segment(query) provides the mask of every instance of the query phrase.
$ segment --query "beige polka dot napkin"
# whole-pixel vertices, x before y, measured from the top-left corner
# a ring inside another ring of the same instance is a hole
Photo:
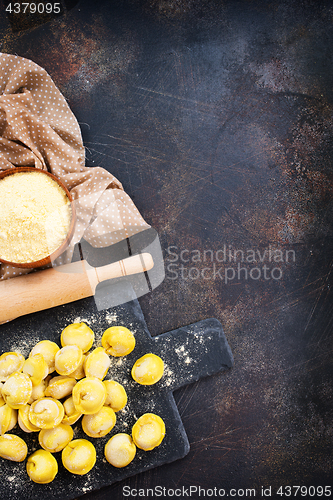
[[[17,56],[0,53],[0,170],[26,165],[47,170],[51,172],[62,180],[75,200],[77,219],[76,228],[71,247],[64,257],[64,261],[69,260],[74,244],[83,238],[95,247],[106,247],[149,227],[140,214],[130,198],[124,191],[121,184],[112,174],[100,167],[85,167],[85,152],[78,123],[64,98],[46,71],[31,61]],[[28,271],[1,265],[0,279],[8,278]]]

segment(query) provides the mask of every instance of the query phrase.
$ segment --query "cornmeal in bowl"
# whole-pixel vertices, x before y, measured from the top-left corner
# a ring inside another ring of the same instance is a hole
[[[71,224],[72,210],[70,201],[65,191],[58,182],[44,172],[36,170],[37,171],[19,171],[11,175],[7,175],[0,180],[0,259],[9,262],[20,264],[36,262],[47,257],[58,249],[66,239]]]

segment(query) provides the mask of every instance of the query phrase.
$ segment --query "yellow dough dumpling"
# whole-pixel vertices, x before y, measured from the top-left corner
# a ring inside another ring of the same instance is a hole
[[[127,395],[125,390],[123,386],[119,383],[113,380],[104,380],[103,383],[106,387],[107,395],[104,405],[112,408],[115,412],[119,411],[124,408],[127,402]]]
[[[25,360],[24,356],[22,354],[15,352],[5,352],[0,357],[0,381],[6,381],[11,374],[21,371]]]
[[[109,328],[103,333],[102,340],[102,345],[106,352],[110,355],[117,357],[128,355],[131,351],[132,352],[135,346],[135,338],[131,331],[126,328],[122,326],[115,326]]]
[[[32,392],[28,402],[28,404],[31,404],[32,402],[45,396],[45,391],[48,385],[48,384],[51,377],[49,374],[49,376],[42,380],[41,383],[36,386],[32,386]]]
[[[46,397],[40,399],[33,402],[30,408],[29,415],[29,419],[33,425],[42,429],[49,429],[54,427],[58,425],[62,422],[64,415],[64,409],[62,404],[56,399],[50,397]]]
[[[97,378],[93,377],[87,377],[80,380],[74,387],[72,392],[73,400],[74,405],[77,411],[83,414],[92,414],[96,413],[101,409],[104,404],[106,397],[106,390],[105,386],[102,381]]]
[[[98,378],[102,380],[105,376],[110,366],[111,362],[110,358],[103,348],[104,347],[98,347],[91,352],[87,357],[84,363],[84,369],[86,377],[94,377]]]
[[[106,444],[104,450],[105,457],[109,463],[115,467],[119,468],[127,466],[134,458],[136,454],[136,447],[132,439],[128,434],[124,433],[120,433],[113,436]]]
[[[81,361],[79,365],[74,372],[70,373],[69,376],[76,379],[77,380],[79,380],[85,377],[84,364],[87,357],[87,355],[83,354],[82,357]]]
[[[47,451],[54,453],[58,452],[64,449],[67,445],[73,438],[73,428],[69,425],[64,424],[60,424],[52,429],[44,429],[40,431],[39,436],[39,443],[41,447]]]
[[[62,331],[61,336],[61,344],[63,347],[67,345],[76,345],[81,348],[82,352],[85,353],[91,348],[94,341],[94,332],[83,322],[79,323],[74,323],[69,325]]]
[[[77,410],[74,405],[73,398],[72,396],[70,397],[64,401],[63,405],[65,413],[62,422],[64,424],[73,425],[82,415],[82,413]]]
[[[40,428],[32,424],[29,419],[30,406],[31,405],[27,404],[23,406],[18,410],[18,423],[20,427],[23,431],[28,433],[40,431]]]
[[[0,407],[4,405],[5,403],[5,401],[2,395],[2,392],[3,382],[0,382]]]
[[[158,356],[152,353],[148,353],[137,360],[133,366],[131,373],[134,380],[138,383],[142,385],[152,385],[159,381],[163,375],[164,371],[164,364],[162,359]]]
[[[76,379],[71,377],[59,375],[54,377],[50,380],[48,385],[45,391],[45,396],[50,397],[57,399],[61,399],[66,397],[70,395],[74,386],[77,384]]]
[[[4,405],[0,407],[0,434],[2,435],[14,428],[18,420],[17,411],[6,404],[4,404]]]
[[[77,439],[72,441],[63,449],[62,454],[62,461],[65,468],[70,472],[74,474],[83,475],[87,473],[94,467],[96,460],[96,451],[94,445],[90,441],[83,439]]]
[[[2,395],[6,403],[14,409],[18,409],[29,401],[32,391],[32,383],[28,375],[22,373],[16,372],[9,376],[2,388]]]
[[[48,366],[49,374],[55,371],[55,357],[56,353],[60,350],[59,346],[56,343],[49,340],[42,340],[36,344],[30,352],[29,357],[37,354],[41,354],[45,360]]]
[[[17,462],[21,462],[26,459],[27,453],[27,446],[24,440],[18,436],[11,434],[5,434],[2,436],[0,436],[0,456],[5,459]]]
[[[27,358],[24,363],[22,369],[23,373],[27,374],[30,378],[33,386],[38,386],[42,381],[44,379],[48,376],[49,370],[48,365],[44,358],[42,354],[38,353],[34,355]]]
[[[96,413],[89,415],[84,415],[82,421],[82,428],[85,433],[90,437],[96,438],[103,437],[111,431],[114,426],[116,422],[116,416],[114,411],[110,407],[104,406]]]
[[[39,449],[29,456],[27,461],[26,468],[28,474],[32,481],[39,484],[46,484],[52,482],[56,475],[58,471],[58,465],[57,461],[53,455],[48,451]]]
[[[165,435],[165,425],[163,420],[159,416],[152,413],[148,413],[143,415],[137,420],[132,429],[132,437],[134,442],[137,447],[146,451],[149,451],[160,445]]]
[[[82,360],[83,353],[81,348],[75,345],[66,345],[59,350],[56,354],[55,359],[55,366],[56,370],[60,375],[64,375],[68,376],[73,372],[79,367]]]

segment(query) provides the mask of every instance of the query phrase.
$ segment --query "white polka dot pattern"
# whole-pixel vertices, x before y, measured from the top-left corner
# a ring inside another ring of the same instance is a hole
[[[111,174],[101,167],[85,167],[85,152],[79,126],[65,99],[55,85],[46,71],[31,61],[17,56],[0,53],[0,170],[21,166],[32,166],[50,171],[64,182],[75,201],[77,217],[76,228],[71,247],[62,257],[60,264],[70,260],[73,246],[77,242],[83,237],[92,245],[96,247],[108,246],[149,227],[143,219],[130,198],[124,191],[120,182]],[[12,277],[28,271],[3,265],[1,269],[1,279]]]

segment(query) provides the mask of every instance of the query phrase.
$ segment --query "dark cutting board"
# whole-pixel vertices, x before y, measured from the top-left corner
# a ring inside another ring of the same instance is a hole
[[[128,396],[128,405],[117,414],[117,424],[108,435],[99,439],[88,438],[81,429],[81,418],[74,426],[74,438],[81,437],[92,441],[96,448],[97,458],[95,467],[85,476],[71,475],[61,464],[61,452],[55,454],[59,467],[59,472],[51,484],[39,485],[31,481],[26,472],[26,462],[16,463],[0,459],[1,467],[0,498],[20,500],[55,499],[63,500],[75,498],[85,493],[149,469],[184,457],[189,452],[189,443],[172,394],[175,389],[232,366],[233,362],[232,354],[225,337],[220,323],[215,319],[209,319],[154,337],[150,336],[139,304],[137,300],[109,309],[98,311],[92,298],[26,316],[0,326],[0,336],[1,352],[18,351],[27,357],[32,347],[40,340],[49,339],[60,345],[60,335],[63,328],[72,322],[85,321],[95,332],[95,346],[100,345],[101,337],[106,328],[116,325],[124,325],[132,331],[136,338],[136,347],[131,354],[123,358],[113,358],[107,378],[111,378],[124,385]],[[162,417],[166,425],[166,435],[161,445],[153,450],[146,452],[138,449],[135,459],[127,467],[120,469],[114,468],[104,458],[104,447],[109,438],[117,432],[126,432],[131,434],[131,429],[136,419],[146,412],[153,412]],[[163,378],[153,386],[141,386],[132,380],[130,372],[135,360],[147,352],[152,352],[158,355],[165,361],[165,372]],[[21,436],[28,443],[28,455],[40,447],[38,443],[38,433],[25,434],[18,425],[10,432]]]

